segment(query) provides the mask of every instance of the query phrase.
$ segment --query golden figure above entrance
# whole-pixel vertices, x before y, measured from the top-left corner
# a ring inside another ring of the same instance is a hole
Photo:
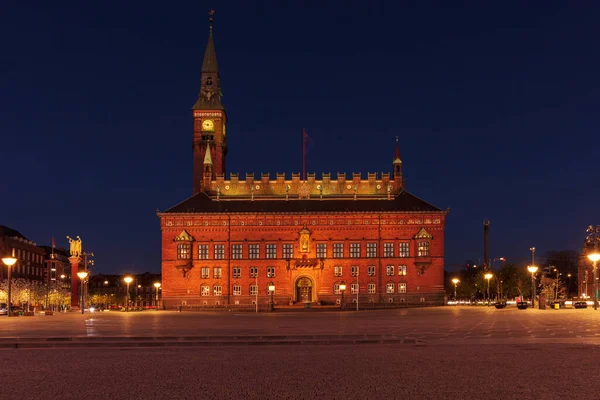
[[[299,241],[300,245],[300,252],[303,253],[308,253],[309,251],[309,243],[311,232],[305,225],[299,232],[300,237]]]

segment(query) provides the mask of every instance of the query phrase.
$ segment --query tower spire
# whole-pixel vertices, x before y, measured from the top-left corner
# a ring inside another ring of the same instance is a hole
[[[209,11],[209,35],[203,59],[201,74],[201,85],[197,100],[192,109],[216,109],[223,110],[224,108],[221,102],[221,98],[222,94],[220,86],[220,79],[213,35],[213,17],[215,10]]]
[[[396,136],[396,142],[395,153],[393,161],[393,171],[394,181],[398,182],[398,186],[401,187],[402,185],[402,162],[400,157],[399,142],[398,136]]]

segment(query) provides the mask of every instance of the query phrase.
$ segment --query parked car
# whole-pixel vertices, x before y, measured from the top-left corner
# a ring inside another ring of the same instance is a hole
[[[574,308],[578,309],[583,308],[587,308],[587,302],[585,301],[578,301],[574,303]]]
[[[1,307],[0,308],[0,315],[7,315],[8,313],[8,308],[5,306]]]
[[[506,301],[499,301],[494,304],[496,309],[502,309],[506,307],[507,305]]]
[[[517,302],[517,308],[520,309],[527,309],[529,305],[528,304],[527,302]]]

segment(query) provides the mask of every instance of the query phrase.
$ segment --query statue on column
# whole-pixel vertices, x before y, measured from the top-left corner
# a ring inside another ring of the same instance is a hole
[[[82,241],[79,235],[76,240],[73,239],[68,236],[65,237],[69,240],[70,246],[70,252],[72,257],[80,257],[82,254]]]

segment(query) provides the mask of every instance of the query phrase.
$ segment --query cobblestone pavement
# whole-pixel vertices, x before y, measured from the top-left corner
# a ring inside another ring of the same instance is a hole
[[[415,339],[433,344],[465,342],[476,343],[513,343],[546,342],[569,343],[600,343],[600,312],[592,309],[529,310],[519,310],[514,307],[498,310],[492,307],[439,307],[435,308],[403,309],[375,311],[313,312],[236,313],[147,311],[126,313],[118,312],[107,312],[82,315],[75,313],[58,314],[51,316],[37,315],[33,317],[0,318],[0,341],[8,338],[81,337],[158,337],[205,336],[213,338],[225,338],[245,336],[284,336],[291,337],[297,335],[383,335]]]

